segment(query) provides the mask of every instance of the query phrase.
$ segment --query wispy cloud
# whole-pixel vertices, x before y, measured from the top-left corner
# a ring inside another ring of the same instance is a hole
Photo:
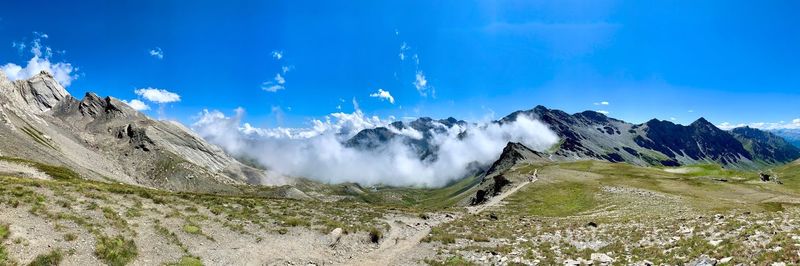
[[[409,50],[410,50],[410,48],[406,42],[403,42],[400,47],[399,57],[401,61],[404,61],[406,57],[405,53]]]
[[[606,115],[610,114],[610,112],[605,110],[597,110],[596,112]]]
[[[389,93],[391,92],[381,89],[379,89],[378,92],[370,94],[369,96],[372,97],[378,98],[382,100],[387,100],[392,104],[394,104],[395,100],[393,96]]]
[[[280,90],[285,90],[286,79],[285,75],[294,67],[292,66],[281,66],[279,73],[276,73],[272,80],[262,82],[261,89],[268,92],[276,92]],[[273,58],[277,61],[283,60],[284,56],[283,51],[274,50],[271,54]]]
[[[285,89],[285,87],[281,85],[275,84],[273,82],[269,81],[262,83],[261,89],[268,92],[277,92],[277,91]]]
[[[592,104],[598,106],[600,105],[602,105],[606,106],[610,104],[608,101],[602,101],[600,102],[596,102]]]
[[[30,45],[26,45],[22,42],[16,42],[12,43],[12,47],[16,48],[20,51],[24,51],[27,46],[31,47],[30,52],[33,56],[24,67],[13,63],[8,63],[0,67],[0,71],[3,71],[10,80],[16,80],[27,79],[43,71],[47,71],[48,73],[52,74],[56,81],[64,87],[71,85],[71,82],[78,78],[78,68],[67,62],[51,62],[53,52],[52,48],[43,44],[43,40],[49,38],[48,34],[37,32],[33,32],[34,38]]]
[[[164,58],[164,54],[163,50],[159,47],[155,47],[149,51],[150,56],[160,59],[162,59]]]
[[[415,80],[413,84],[419,93],[419,94],[423,96],[427,96],[429,91],[428,81],[427,80],[425,74],[421,71],[417,71],[415,76]]]
[[[283,57],[283,53],[284,52],[280,51],[275,50],[277,51],[272,51],[272,53],[271,53],[273,58],[277,60],[281,60]]]

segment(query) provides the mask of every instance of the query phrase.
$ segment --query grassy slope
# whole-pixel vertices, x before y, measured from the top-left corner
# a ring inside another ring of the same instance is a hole
[[[704,254],[717,258],[732,257],[734,263],[756,264],[760,262],[781,261],[791,262],[797,260],[792,240],[787,242],[795,232],[792,228],[764,226],[765,222],[777,224],[791,220],[797,209],[793,205],[800,197],[799,190],[791,186],[758,181],[758,173],[725,169],[711,165],[692,166],[677,173],[668,172],[661,168],[647,168],[594,161],[581,161],[550,164],[519,166],[516,171],[526,171],[536,168],[540,169],[540,179],[507,199],[504,206],[491,208],[481,215],[471,215],[435,228],[426,240],[443,244],[444,251],[436,261],[445,262],[450,259],[463,257],[470,252],[478,252],[478,257],[487,252],[511,257],[518,256],[547,265],[561,264],[564,259],[589,258],[591,253],[601,252],[616,257],[621,265],[646,260],[674,265],[685,263]],[[781,245],[783,250],[765,251],[752,247],[762,245],[752,241],[759,232],[769,232],[768,246]],[[783,170],[786,179],[792,177],[794,181],[800,174],[800,163]],[[600,241],[602,246],[595,248],[575,248],[575,241],[591,241]],[[708,241],[724,238],[712,232],[723,232],[725,240],[716,247]],[[696,234],[677,233],[691,227]],[[600,224],[596,229],[586,225],[590,223]],[[714,218],[719,214],[729,219]]]

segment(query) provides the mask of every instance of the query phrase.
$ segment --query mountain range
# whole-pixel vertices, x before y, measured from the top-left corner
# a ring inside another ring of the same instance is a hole
[[[103,180],[172,190],[213,192],[229,190],[238,185],[260,184],[267,180],[267,170],[255,168],[241,162],[218,147],[209,143],[179,123],[152,119],[130,107],[124,102],[112,97],[101,97],[93,93],[86,93],[82,99],[73,98],[47,71],[25,80],[11,81],[0,72],[0,156],[20,158],[69,167],[86,179]],[[747,127],[724,131],[702,118],[686,126],[655,119],[639,124],[630,123],[591,111],[572,114],[539,106],[532,109],[514,112],[492,123],[496,125],[511,123],[523,116],[540,121],[557,135],[561,141],[546,150],[534,150],[519,143],[510,143],[493,165],[470,165],[470,173],[483,172],[484,178],[519,160],[570,161],[591,159],[644,166],[674,166],[709,163],[720,164],[730,168],[759,169],[784,164],[800,158],[800,149],[774,133]],[[395,140],[407,145],[423,160],[432,161],[437,159],[438,145],[435,139],[437,134],[456,132],[458,139],[468,136],[470,123],[450,117],[445,119],[420,118],[409,122],[400,121],[381,127],[362,130],[343,142],[348,147],[359,149],[377,149]]]
[[[776,129],[774,130],[770,130],[770,132],[774,134],[784,138],[785,139],[790,143],[796,146],[796,147],[800,147],[800,129]]]
[[[511,123],[521,116],[539,120],[560,137],[559,143],[547,150],[549,160],[581,160],[590,159],[614,162],[624,162],[641,166],[675,166],[708,163],[721,164],[732,168],[755,169],[784,164],[800,157],[800,148],[793,146],[786,140],[772,133],[748,127],[738,128],[728,131],[720,129],[702,117],[685,126],[662,120],[653,119],[641,124],[634,124],[608,117],[598,112],[588,111],[572,114],[559,110],[549,109],[543,106],[537,106],[533,109],[514,112],[492,123],[501,124]],[[430,133],[415,137],[400,133],[404,128],[412,128],[419,132],[443,132],[468,123],[452,118],[437,120],[429,118],[420,118],[410,122],[395,122],[386,127],[363,130],[346,142],[350,145],[365,149],[379,147],[390,140],[398,139],[412,147],[424,159],[436,153],[437,146]],[[470,134],[466,128],[459,134]]]

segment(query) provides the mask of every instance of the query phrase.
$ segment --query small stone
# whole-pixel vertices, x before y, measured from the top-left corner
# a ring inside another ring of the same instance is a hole
[[[703,255],[699,257],[699,258],[688,263],[687,266],[714,266],[717,264],[717,260],[708,256],[709,255]]]
[[[717,246],[724,240],[713,240],[709,241],[709,244],[713,246]]]
[[[732,257],[726,257],[719,260],[720,265],[721,264],[724,264],[730,262],[732,259]]]
[[[575,260],[568,259],[563,262],[563,265],[566,266],[579,266],[580,264],[580,262]]]
[[[614,259],[607,255],[603,253],[595,253],[591,254],[591,260],[599,262],[601,264],[609,264],[614,262]]]

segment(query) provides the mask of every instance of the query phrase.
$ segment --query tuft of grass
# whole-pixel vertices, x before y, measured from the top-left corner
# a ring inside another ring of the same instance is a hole
[[[9,225],[5,224],[0,224],[0,242],[4,241],[5,240],[10,236],[10,232]]]
[[[123,266],[128,264],[134,260],[138,255],[138,250],[133,240],[126,239],[122,236],[117,236],[113,238],[105,236],[99,236],[95,248],[95,254],[97,257],[111,266]]]
[[[466,266],[477,265],[473,263],[460,256],[453,256],[444,261],[440,261],[428,260],[424,261],[429,265],[434,266]]]
[[[293,227],[301,226],[306,227],[310,226],[310,224],[307,220],[293,217],[294,218],[288,218],[285,222],[286,225]]]
[[[64,240],[69,241],[74,241],[78,238],[77,235],[76,235],[72,233],[67,233],[69,234],[64,235]]]
[[[377,228],[371,228],[369,231],[370,242],[378,244],[383,237],[384,237],[383,232],[383,231]]]
[[[202,262],[199,258],[191,256],[185,256],[181,258],[181,259],[178,263],[170,264],[172,266],[203,266]]]
[[[9,237],[10,233],[9,226],[6,224],[0,224],[0,265],[14,265],[14,262],[9,258],[6,250],[4,245],[2,245],[2,241],[3,242]]]
[[[201,228],[195,225],[189,224],[187,224],[183,226],[183,231],[190,234],[201,234],[202,232]]]
[[[63,255],[62,251],[57,249],[45,254],[42,254],[36,257],[33,261],[28,264],[30,266],[58,266],[63,259]]]

